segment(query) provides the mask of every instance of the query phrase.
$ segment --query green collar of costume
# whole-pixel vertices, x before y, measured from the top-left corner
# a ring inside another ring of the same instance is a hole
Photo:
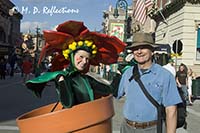
[[[89,95],[91,101],[95,100],[94,99],[94,95],[93,90],[92,90],[88,80],[86,79],[88,78],[81,78],[83,81],[84,85],[85,85]]]
[[[80,77],[86,87],[88,93],[90,98],[90,100],[94,100],[94,96],[93,91],[87,78]],[[69,76],[70,75],[74,73],[77,73],[75,72],[82,74],[76,69],[74,68],[76,67],[70,66],[69,65],[68,69],[65,70],[69,72]]]

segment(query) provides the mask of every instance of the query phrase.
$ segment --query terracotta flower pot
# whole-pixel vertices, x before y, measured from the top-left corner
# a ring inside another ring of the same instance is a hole
[[[83,133],[111,133],[112,131],[111,119],[114,114],[114,109],[113,104],[112,97],[110,94],[109,96],[103,97],[93,101],[81,104],[78,105],[68,109],[62,109],[62,105],[59,103],[55,110],[51,112],[52,108],[54,107],[56,103],[41,107],[30,112],[26,113],[21,116],[17,118],[17,124],[20,130],[20,133],[64,133],[68,132]]]

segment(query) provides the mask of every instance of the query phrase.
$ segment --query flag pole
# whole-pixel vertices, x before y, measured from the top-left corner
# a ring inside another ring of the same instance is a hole
[[[168,25],[168,21],[167,23],[166,19],[160,9],[159,12],[164,21],[165,24]]]

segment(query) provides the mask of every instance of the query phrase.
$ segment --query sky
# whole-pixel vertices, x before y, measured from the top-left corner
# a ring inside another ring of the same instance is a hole
[[[42,30],[54,30],[57,25],[69,20],[83,21],[85,25],[86,26],[87,26],[89,30],[94,31],[94,30],[98,31],[102,29],[103,15],[103,11],[108,10],[110,4],[114,7],[115,7],[117,0],[11,0],[11,2],[15,5],[14,9],[15,8],[23,15],[23,19],[21,21],[21,32],[25,33],[32,32],[32,33],[36,32],[36,27],[38,27]],[[132,0],[127,0],[129,6],[130,4],[131,6]],[[59,10],[59,12],[52,12],[53,9]]]

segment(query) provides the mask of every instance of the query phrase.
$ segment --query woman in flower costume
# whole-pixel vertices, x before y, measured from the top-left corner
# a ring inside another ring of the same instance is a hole
[[[96,97],[112,94],[117,97],[118,85],[121,76],[117,75],[116,77],[110,85],[102,84],[104,83],[99,82],[92,77],[86,74],[88,71],[90,65],[99,65],[99,63],[109,65],[117,62],[118,57],[119,53],[123,51],[126,45],[116,37],[98,33],[96,32],[91,32],[84,26],[83,22],[73,21],[68,21],[61,24],[57,27],[56,31],[44,31],[44,37],[46,42],[46,46],[42,50],[40,57],[39,62],[40,63],[44,56],[49,55],[56,52],[57,54],[54,58],[52,64],[52,72],[48,72],[34,79],[30,80],[26,82],[27,87],[34,92],[36,96],[41,97],[42,92],[45,87],[46,83],[53,80],[55,82],[57,95],[58,93],[59,100],[62,104],[64,108],[69,108],[75,105],[94,100]]]

